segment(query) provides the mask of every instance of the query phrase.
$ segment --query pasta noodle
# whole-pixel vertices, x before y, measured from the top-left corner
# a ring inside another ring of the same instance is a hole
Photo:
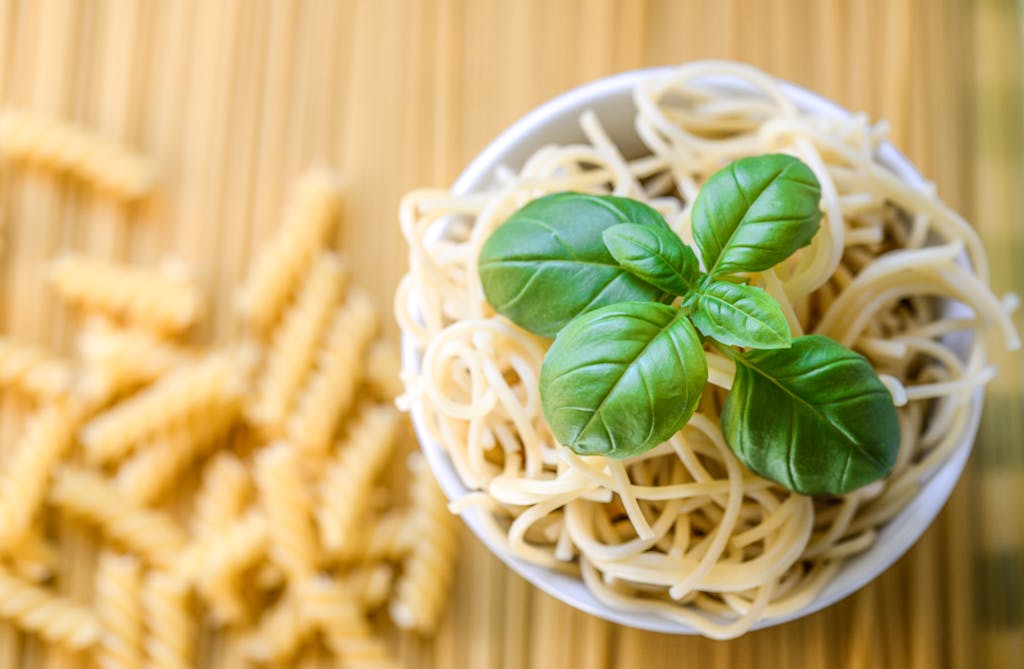
[[[207,538],[226,528],[241,515],[246,506],[252,491],[248,470],[238,457],[228,452],[221,452],[212,458],[206,466],[203,472],[201,487],[195,497],[194,510],[192,514],[194,535],[203,539]]]
[[[352,539],[357,523],[364,516],[372,484],[389,459],[395,445],[398,422],[397,412],[387,406],[368,406],[361,411],[346,440],[340,447],[337,457],[327,466],[319,487],[319,503],[317,507],[317,519],[323,546],[329,552],[339,552]]]
[[[141,597],[146,633],[144,643],[145,668],[150,669],[191,669],[194,665],[195,626],[192,620],[188,604],[189,591],[186,583],[173,575],[159,571],[150,571],[144,581]]]
[[[300,388],[314,362],[317,346],[333,309],[341,297],[347,273],[344,264],[334,254],[323,253],[318,258],[305,281],[296,302],[285,315],[282,325],[276,330],[267,356],[266,371],[261,380],[257,398],[249,413],[254,423],[266,428],[281,428]]]
[[[19,543],[30,531],[31,526],[45,498],[52,470],[66,451],[70,448],[75,424],[71,411],[60,405],[50,405],[40,410],[31,417],[10,461],[5,464],[0,481],[0,549],[7,549]]]
[[[265,512],[270,535],[273,539],[269,548],[271,557],[285,572],[290,580],[297,582],[302,581],[313,573],[317,566],[319,552],[312,516],[313,497],[304,478],[298,454],[290,444],[278,443],[268,447],[257,455],[255,465],[255,478]]]
[[[52,593],[46,589],[16,577],[0,565],[0,617],[12,621],[20,627],[39,635],[48,642],[59,644],[74,650],[82,650],[96,643],[101,633],[99,622],[90,610],[76,603]]]
[[[119,459],[144,440],[153,438],[161,432],[182,425],[190,418],[219,404],[229,403],[243,395],[250,365],[246,358],[248,352],[231,350],[209,354],[190,365],[179,368],[162,378],[158,382],[93,419],[82,428],[79,437],[85,448],[87,457],[94,463],[104,463]]]
[[[366,295],[358,293],[351,295],[346,305],[335,313],[318,352],[314,370],[297,400],[295,408],[287,423],[289,441],[308,454],[323,454],[328,450],[339,421],[352,402],[360,376],[363,356],[376,327],[376,316],[372,304]]]
[[[187,360],[185,351],[145,331],[117,328],[104,318],[90,318],[78,339],[78,349],[87,364],[77,387],[85,401],[93,406],[103,405],[110,399],[143,384],[151,382]]]
[[[55,471],[53,484],[49,492],[50,502],[72,514],[93,522],[110,538],[125,548],[134,551],[143,556],[152,564],[167,569],[172,569],[187,541],[185,534],[172,518],[157,510],[145,508],[135,503],[99,474],[80,467],[64,464]]]
[[[293,656],[308,636],[316,630],[311,620],[300,611],[300,604],[296,597],[286,592],[274,606],[266,611],[245,642],[247,653],[253,660],[264,663],[281,662]]]
[[[409,514],[405,511],[393,510],[377,517],[370,523],[360,524],[353,528],[356,532],[350,541],[343,541],[336,556],[339,560],[349,562],[355,561],[400,560],[404,557],[414,542],[414,538],[409,531]]]
[[[456,521],[447,508],[447,501],[422,457],[411,458],[413,516],[410,522],[410,533],[416,540],[404,562],[402,574],[396,586],[396,595],[389,608],[392,620],[400,627],[427,633],[433,631],[443,610],[443,606],[454,568],[454,557],[456,550]]]
[[[373,634],[364,614],[359,608],[354,597],[343,585],[324,578],[316,578],[304,589],[303,608],[306,616],[320,627],[325,643],[332,652],[336,654],[345,666],[351,669],[397,669],[398,665],[392,657],[381,640]]]
[[[200,318],[202,307],[201,293],[191,280],[168,271],[155,271],[136,268],[102,259],[67,254],[52,262],[48,278],[60,296],[70,304],[103,312],[159,334],[175,334],[187,329]]]
[[[246,570],[259,562],[267,554],[268,540],[267,522],[262,513],[256,510],[251,510],[239,519],[219,532],[206,537],[191,545],[179,564],[180,575],[195,582],[198,590],[209,604],[215,619],[221,623],[232,623],[244,618],[245,609],[241,599],[237,579]]]
[[[408,374],[400,405],[420,410],[425,435],[442,446],[465,485],[475,492],[454,504],[461,509],[481,503],[488,532],[512,555],[543,566],[579,574],[594,596],[612,608],[655,613],[717,638],[736,637],[760,621],[796,611],[814,599],[847,556],[870,548],[880,526],[899,511],[935,466],[947,458],[966,428],[973,392],[995,373],[985,362],[983,327],[996,326],[1010,349],[1020,346],[1006,307],[987,287],[987,269],[977,234],[937,198],[908,186],[876,157],[884,134],[857,117],[821,116],[798,109],[775,80],[747,66],[699,62],[641,83],[634,90],[635,124],[646,155],[624,157],[592,112],[580,119],[587,144],[545,147],[529,158],[517,173],[505,169],[492,190],[465,196],[431,189],[409,193],[400,205],[401,226],[410,246],[410,271],[396,294],[396,317],[422,357],[420,370]],[[793,154],[811,167],[822,187],[823,225],[811,244],[771,270],[750,277],[780,303],[794,334],[821,332],[859,351],[873,364],[897,400],[903,442],[895,470],[886,481],[838,498],[807,498],[774,486],[746,472],[725,444],[719,424],[722,402],[735,374],[730,361],[709,353],[709,385],[690,423],[660,447],[625,461],[579,456],[556,444],[542,416],[537,381],[547,342],[508,323],[486,304],[475,261],[488,235],[523,204],[542,195],[567,189],[640,198],[659,210],[684,241],[691,242],[690,213],[700,185],[717,169],[740,157],[776,152]],[[973,313],[969,325],[945,309],[936,297],[958,301]],[[960,349],[942,335],[962,328],[972,331]],[[715,86],[706,76],[728,77],[735,85]],[[399,621],[414,617],[400,608]]]
[[[147,195],[155,185],[156,170],[150,160],[123,145],[74,124],[50,118],[40,114],[17,110],[4,110],[0,115],[0,155],[8,160],[38,165],[69,174],[124,199],[133,200]]]
[[[141,565],[134,558],[107,552],[100,556],[96,579],[95,594],[97,616],[103,631],[96,654],[97,664],[101,669],[139,669],[142,665],[142,643],[143,625],[141,603],[142,577]]]
[[[0,337],[0,386],[14,388],[36,399],[54,400],[66,394],[70,388],[72,373],[68,365],[63,361],[34,346],[17,342],[7,337]]]
[[[211,404],[204,415],[203,421],[175,428],[166,435],[156,438],[155,443],[139,451],[122,464],[117,473],[117,484],[129,497],[141,504],[148,504],[165,492],[178,476],[205,452],[212,449],[226,438],[240,412],[240,403],[237,399]]]
[[[363,564],[350,572],[345,581],[353,594],[366,610],[373,610],[386,603],[390,594],[395,576],[395,570],[389,565],[385,563],[379,563],[371,566]]]
[[[304,175],[295,183],[282,225],[275,236],[268,241],[257,256],[238,296],[238,309],[248,324],[259,333],[266,333],[278,318],[295,289],[299,286],[308,266],[324,246],[334,228],[340,205],[340,191],[337,177],[328,171],[317,169]]]

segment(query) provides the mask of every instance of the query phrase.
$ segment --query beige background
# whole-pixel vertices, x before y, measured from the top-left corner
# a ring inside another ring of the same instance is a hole
[[[0,173],[0,220],[8,239],[0,264],[0,330],[67,348],[69,320],[40,281],[40,262],[66,246],[143,262],[174,252],[195,262],[221,310],[199,334],[203,339],[229,335],[226,301],[252,251],[275,225],[288,179],[312,163],[340,167],[348,183],[345,222],[338,244],[384,310],[407,261],[395,218],[398,198],[414,186],[448,186],[468,161],[515,118],[565,89],[620,70],[701,58],[745,60],[873,116],[889,118],[894,141],[935,181],[943,197],[977,224],[991,253],[997,290],[1024,289],[1024,199],[1021,18],[1013,0],[720,1],[619,0],[455,1],[120,1],[4,0],[0,2],[0,102],[72,117],[137,144],[160,161],[163,195],[154,202],[127,210],[41,175]],[[539,593],[488,555],[466,531],[451,609],[434,644],[394,638],[408,666],[469,668],[730,667],[1024,667],[1024,442],[1021,357],[998,355],[1004,371],[991,388],[980,440],[966,475],[939,520],[910,553],[875,583],[847,601],[804,620],[727,642],[649,634],[615,626],[581,614]],[[0,628],[0,666],[68,666],[8,628]],[[80,538],[65,527],[63,567],[81,580]],[[0,451],[10,442],[16,417],[6,410],[0,429]]]

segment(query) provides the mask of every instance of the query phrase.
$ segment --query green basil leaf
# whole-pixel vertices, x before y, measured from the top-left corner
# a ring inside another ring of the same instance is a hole
[[[865,358],[820,334],[795,338],[790,349],[755,351],[735,356],[737,367],[732,389],[723,407],[722,426],[726,440],[739,459],[752,471],[795,491],[811,495],[841,495],[886,476],[894,464],[900,440],[898,416],[889,393]]]
[[[739,159],[711,176],[701,189],[694,204],[691,219],[694,238],[708,274],[717,277],[737,272],[766,270],[788,257],[797,249],[808,244],[818,230],[822,214],[819,207],[821,195],[820,184],[810,169],[797,158],[779,153]]]
[[[567,192],[547,196],[528,203],[497,228],[485,242],[478,259],[478,269],[486,299],[498,311],[523,328],[551,338],[575,316],[589,309],[625,301],[665,300],[670,297],[661,290],[622,268],[606,248],[602,236],[604,230],[623,223],[669,229],[660,214],[642,203],[624,198]]]
[[[757,287],[721,281],[712,281],[698,292],[694,301],[690,318],[700,332],[724,344],[763,349],[789,348],[791,344],[790,329],[780,306],[768,293]]]
[[[694,412],[707,380],[706,357],[695,329],[679,310],[655,302],[626,302],[600,308],[578,316],[559,333],[544,359],[539,382],[544,414],[557,440],[580,454],[599,454],[622,458],[641,453],[663,442],[682,427]]]
[[[698,261],[693,251],[668,227],[621,224],[605,229],[603,239],[612,256],[626,269],[646,281],[673,295],[686,295],[692,290],[700,275]]]

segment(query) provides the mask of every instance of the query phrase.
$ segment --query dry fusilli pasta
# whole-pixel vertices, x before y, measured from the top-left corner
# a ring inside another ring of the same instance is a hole
[[[346,274],[345,266],[335,254],[324,253],[319,256],[304,283],[296,302],[287,310],[282,324],[275,332],[267,355],[266,368],[255,403],[249,415],[255,424],[268,428],[281,428],[293,402],[314,361],[316,349],[331,313],[343,293]]]
[[[238,308],[243,318],[258,332],[267,332],[274,323],[333,230],[340,206],[340,192],[337,176],[326,170],[313,170],[300,178],[293,187],[282,225],[274,236],[267,241],[257,256],[238,296]]]
[[[274,605],[262,615],[256,626],[247,636],[245,643],[247,654],[253,660],[264,663],[282,662],[294,655],[303,643],[316,629],[315,624],[304,615],[297,597],[292,592],[286,591]],[[298,590],[304,590],[304,585],[299,583]]]
[[[5,462],[0,485],[0,549],[16,545],[29,530],[46,496],[46,489],[52,470],[66,451],[70,448],[76,419],[73,411],[61,405],[48,405],[30,418],[9,462]]]
[[[341,417],[351,404],[361,375],[365,350],[376,328],[376,317],[372,302],[366,294],[353,292],[344,307],[336,311],[317,354],[314,370],[298,398],[295,409],[287,424],[289,441],[302,451],[311,454],[322,454],[327,452]]]
[[[151,160],[122,144],[72,123],[51,118],[40,114],[17,110],[5,110],[0,116],[0,155],[9,160],[38,165],[69,174],[124,199],[135,199],[146,195],[154,187],[156,172]]]
[[[140,504],[148,504],[165,492],[170,484],[193,462],[226,438],[240,412],[240,400],[212,403],[204,415],[202,421],[177,426],[167,434],[157,438],[152,445],[141,449],[123,463],[119,469],[116,480],[118,485],[127,495]]]
[[[292,582],[302,581],[317,568],[319,550],[312,515],[313,496],[303,474],[302,464],[296,450],[288,443],[277,443],[262,450],[255,458],[255,478],[263,507],[265,511],[271,540],[269,548],[271,559],[281,567]]]
[[[414,540],[409,531],[410,521],[410,512],[403,510],[391,510],[365,524],[360,524],[353,528],[356,532],[351,541],[344,541],[336,556],[339,560],[347,562],[361,561],[370,562],[381,560],[397,561],[402,559],[407,554]]]
[[[146,575],[142,592],[142,603],[146,632],[144,644],[145,666],[149,669],[191,669],[194,665],[195,626],[188,605],[189,590],[186,582],[171,574],[159,571],[151,571]]]
[[[79,437],[91,462],[104,463],[120,458],[139,443],[182,425],[190,418],[200,416],[212,407],[235,401],[244,392],[250,366],[247,350],[229,350],[209,354],[188,365],[175,370],[140,392],[93,419],[82,428]]]
[[[396,596],[389,609],[392,620],[400,627],[426,633],[432,632],[438,622],[452,576],[457,545],[456,533],[457,519],[447,508],[447,500],[422,457],[418,455],[410,460],[413,477],[411,534],[417,538],[403,565],[403,571],[396,588]]]
[[[365,563],[355,567],[345,576],[345,583],[353,594],[367,611],[378,608],[386,602],[390,594],[395,575],[394,567],[386,563]]]
[[[380,638],[373,633],[364,613],[359,607],[358,600],[345,585],[331,579],[319,577],[311,580],[303,590],[303,609],[306,617],[317,624],[321,630],[325,644],[336,655],[347,669],[398,669],[398,665]]]
[[[61,397],[67,393],[71,386],[72,374],[70,366],[64,361],[35,346],[15,341],[8,337],[0,337],[0,386],[13,388],[36,399],[50,400]]]
[[[95,653],[99,669],[138,669],[142,662],[142,638],[143,624],[141,604],[142,578],[141,564],[135,558],[106,551],[100,557],[96,575],[95,594],[95,609],[103,631]]]
[[[87,608],[13,575],[0,565],[0,617],[10,620],[22,628],[40,635],[45,640],[78,650],[88,648],[100,638],[101,628],[94,614]]]
[[[240,597],[237,579],[242,572],[259,562],[266,555],[268,543],[267,523],[262,513],[254,509],[220,531],[191,545],[179,563],[180,574],[194,582],[199,592],[209,604],[215,619],[223,624],[240,620],[246,613]]]
[[[341,551],[347,541],[351,541],[357,523],[366,513],[372,484],[389,459],[394,448],[399,420],[399,413],[388,405],[367,405],[361,411],[337,455],[327,468],[319,486],[319,503],[317,507],[317,516],[322,542],[326,550],[333,553]]]
[[[209,537],[226,528],[241,515],[249,500],[252,492],[252,486],[248,470],[239,458],[232,453],[223,451],[212,458],[203,471],[201,486],[195,497],[192,527],[196,536],[200,538]]]
[[[51,264],[49,278],[60,296],[73,305],[98,310],[161,334],[181,332],[196,322],[201,314],[203,301],[198,285],[175,272],[156,271],[134,267],[104,259],[68,254],[57,259]]]
[[[54,483],[50,490],[50,500],[54,505],[94,523],[109,537],[124,547],[140,554],[154,565],[170,568],[180,559],[179,553],[186,545],[187,539],[183,531],[171,517],[160,511],[142,507],[125,495],[113,484],[94,471],[71,465],[62,465],[54,473]]]
[[[103,317],[89,318],[78,340],[78,349],[86,363],[77,389],[89,406],[100,406],[112,398],[139,385],[150,382],[187,361],[188,355],[182,348],[145,331],[118,327]]]

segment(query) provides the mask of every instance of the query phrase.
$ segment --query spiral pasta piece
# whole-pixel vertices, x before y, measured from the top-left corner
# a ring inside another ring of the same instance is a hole
[[[255,565],[267,555],[268,533],[266,520],[262,512],[254,509],[221,530],[192,544],[178,565],[180,575],[193,582],[210,607],[216,621],[223,623],[232,623],[244,618],[246,611],[240,595],[238,578],[244,571]]]
[[[144,556],[150,563],[168,569],[173,567],[187,541],[186,535],[171,517],[160,511],[144,508],[136,503],[100,474],[81,467],[65,464],[56,469],[49,495],[50,502],[72,514],[95,523],[107,536],[125,548]]]
[[[58,258],[50,264],[49,280],[63,300],[75,306],[97,310],[159,334],[173,334],[181,332],[195,323],[201,315],[203,303],[199,287],[186,278],[169,272],[138,268],[104,259],[68,254]]]
[[[138,451],[121,465],[116,478],[117,484],[129,497],[140,504],[149,504],[165,492],[171,483],[197,459],[223,441],[233,426],[240,412],[241,402],[237,399],[213,403],[205,413],[202,421],[190,423],[177,427],[147,447]]]
[[[101,627],[96,617],[89,609],[11,574],[0,564],[0,617],[11,621],[21,628],[37,634],[47,641],[74,650],[86,649],[97,642],[101,634]]]
[[[318,577],[309,582],[303,592],[303,610],[308,618],[319,626],[325,644],[341,661],[347,669],[398,669],[399,665],[380,638],[373,633],[364,613],[360,608],[357,597],[343,584],[324,577]]]
[[[353,568],[344,579],[347,586],[363,607],[368,611],[376,609],[386,603],[390,595],[395,577],[395,570],[392,565],[385,563],[364,563]]]
[[[266,369],[260,383],[255,401],[249,413],[254,423],[269,429],[281,429],[296,397],[314,362],[318,343],[327,325],[332,312],[342,295],[347,274],[344,264],[335,254],[323,253],[317,259],[303,284],[296,302],[286,312],[283,323],[275,332],[267,355]]]
[[[406,510],[391,510],[377,517],[370,522],[355,527],[356,532],[351,541],[344,541],[335,556],[340,561],[351,562],[401,561],[413,546],[415,538],[411,534],[410,512]]]
[[[447,501],[422,457],[410,458],[410,466],[413,475],[412,492],[413,516],[410,521],[410,533],[417,538],[403,566],[403,571],[396,587],[396,595],[389,608],[391,618],[399,627],[429,634],[435,629],[444,608],[448,588],[453,574],[457,540],[456,536],[457,520],[447,507]]]
[[[222,451],[210,460],[203,471],[201,486],[195,497],[192,529],[197,538],[206,538],[230,526],[243,512],[251,495],[252,487],[248,470],[239,458],[233,453]]]
[[[338,553],[353,538],[358,520],[365,516],[372,485],[393,454],[399,423],[399,413],[387,405],[368,405],[362,409],[345,442],[341,445],[337,457],[328,465],[319,486],[319,501],[316,512],[322,542],[327,552]]]
[[[298,287],[303,276],[333,232],[340,208],[340,190],[337,176],[327,170],[317,169],[309,172],[298,179],[292,189],[282,224],[273,237],[267,241],[257,256],[237,298],[238,310],[245,321],[258,333],[267,333],[280,315],[288,300]]]
[[[283,569],[290,580],[296,582],[307,578],[317,567],[319,551],[312,515],[313,498],[308,484],[303,475],[302,464],[294,447],[286,443],[277,443],[266,448],[257,455],[255,461],[255,478],[262,505],[265,511],[270,535],[272,539],[269,549],[271,558]]]
[[[94,463],[104,463],[119,459],[141,442],[181,425],[216,406],[235,401],[244,393],[250,366],[247,350],[229,350],[209,354],[189,365],[177,369],[157,382],[93,419],[82,428],[79,437],[85,448],[87,458]]]
[[[247,636],[245,641],[246,653],[252,660],[263,663],[282,662],[294,656],[304,642],[316,629],[314,623],[301,611],[299,599],[290,592],[285,592],[276,604],[262,615],[256,626]]]
[[[52,400],[64,396],[71,387],[72,373],[70,367],[66,362],[33,345],[18,342],[8,337],[0,337],[0,387],[9,387],[38,400]]]
[[[116,327],[104,317],[90,318],[77,341],[78,350],[86,362],[78,388],[85,401],[92,406],[104,405],[108,400],[140,385],[151,382],[187,361],[188,355],[184,349],[143,330]]]
[[[143,197],[151,191],[156,181],[156,170],[151,160],[121,143],[86,129],[76,124],[21,110],[5,110],[0,115],[0,154],[7,160],[37,165],[68,174],[123,199],[132,200]]]
[[[28,532],[46,496],[46,489],[53,469],[71,445],[76,419],[73,411],[60,405],[49,405],[32,416],[9,462],[5,464],[0,480],[0,549],[6,549],[18,543]]]
[[[146,631],[144,643],[144,666],[148,669],[190,669],[194,667],[195,645],[195,625],[188,607],[189,590],[186,582],[171,574],[159,571],[151,571],[144,580],[141,598]]]
[[[96,660],[100,669],[136,669],[142,666],[142,645],[143,625],[141,599],[142,583],[141,564],[132,557],[106,552],[100,555],[95,584],[95,605],[97,616],[103,631],[96,653]]]
[[[298,397],[294,411],[288,420],[287,431],[290,442],[304,452],[310,454],[323,454],[327,452],[341,418],[352,402],[361,374],[365,350],[376,328],[376,314],[371,300],[364,293],[353,293],[343,308],[336,311],[317,354],[314,370]]]

